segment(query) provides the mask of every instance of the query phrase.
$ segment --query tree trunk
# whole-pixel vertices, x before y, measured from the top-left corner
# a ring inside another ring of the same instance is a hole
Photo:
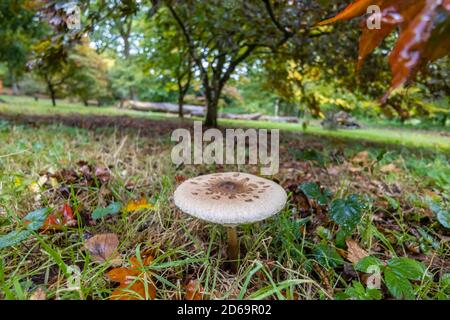
[[[178,116],[181,118],[185,117],[184,116],[183,108],[184,104],[184,96],[182,92],[179,93],[178,102]]]
[[[17,96],[19,93],[16,77],[13,71],[10,71],[10,77],[12,89],[13,96]]]
[[[218,106],[218,99],[213,99],[211,100],[207,99],[207,111],[205,121],[205,126],[208,127],[217,127]]]
[[[226,81],[219,81],[220,77],[216,74],[211,85],[208,81],[204,81],[208,78],[205,76],[203,83],[205,90],[205,95],[207,104],[207,108],[205,122],[205,126],[214,128],[217,127],[218,107],[219,101],[221,94],[222,89]]]
[[[52,102],[53,107],[57,106],[56,105],[56,95],[55,90],[51,82],[47,81],[49,82],[47,82],[48,88]]]

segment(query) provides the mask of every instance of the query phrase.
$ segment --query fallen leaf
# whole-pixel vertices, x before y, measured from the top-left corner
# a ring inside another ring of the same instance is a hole
[[[365,257],[369,256],[368,252],[361,248],[357,242],[351,239],[346,239],[347,248],[348,252],[347,256],[347,260],[355,264]]]
[[[113,265],[120,265],[121,259],[117,251],[117,248],[119,244],[119,240],[117,235],[113,233],[109,233],[105,234],[100,234],[96,235],[85,241],[85,247],[90,253],[94,261],[101,263],[109,260]]]
[[[150,203],[147,202],[146,198],[142,198],[138,200],[132,200],[128,202],[125,208],[125,211],[128,212],[133,212],[148,209],[153,209],[154,207],[154,205]]]
[[[145,266],[150,265],[153,260],[152,256],[145,257],[142,257],[142,264],[137,257],[130,258],[130,266],[126,267],[114,268],[105,275],[111,280],[119,283],[119,286],[111,293],[110,298],[112,300],[137,300],[149,298],[153,300],[156,296],[156,288],[150,278],[149,273],[142,270]]]
[[[97,208],[93,211],[92,216],[93,219],[96,220],[100,219],[109,215],[114,215],[120,212],[121,207],[122,209],[122,204],[119,202],[114,202],[105,208]]]
[[[29,300],[46,300],[46,294],[44,290],[40,287],[34,291],[30,296]]]
[[[110,172],[108,168],[101,167],[97,167],[95,170],[95,176],[103,183],[105,183],[109,181],[110,179]]]
[[[399,173],[402,171],[393,164],[389,164],[381,167],[380,170],[383,173]]]
[[[59,230],[65,227],[71,227],[76,226],[77,222],[74,216],[71,208],[68,204],[64,204],[60,209],[49,215],[47,217],[41,229],[47,230],[51,229],[55,230]]]
[[[176,178],[175,179],[176,183],[180,184],[186,180],[187,180],[187,177],[182,175],[178,175],[174,177]]]
[[[203,291],[203,288],[198,280],[190,280],[188,284],[186,286],[186,293],[185,300],[203,300],[203,296],[201,292]]]
[[[368,151],[363,151],[361,152],[360,152],[355,156],[351,159],[351,162],[356,163],[364,163],[368,160],[369,156],[369,155]]]

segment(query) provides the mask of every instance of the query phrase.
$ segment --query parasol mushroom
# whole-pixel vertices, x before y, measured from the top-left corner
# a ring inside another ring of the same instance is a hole
[[[206,221],[223,225],[227,227],[228,243],[228,254],[233,271],[237,273],[238,241],[236,226],[240,224],[247,224],[263,220],[272,216],[282,210],[285,205],[287,198],[285,190],[275,182],[246,173],[229,172],[211,174],[197,177],[184,181],[176,190],[174,194],[174,202],[177,207],[184,212],[195,217]]]

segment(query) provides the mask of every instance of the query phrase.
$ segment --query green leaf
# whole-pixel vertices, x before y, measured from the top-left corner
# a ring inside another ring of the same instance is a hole
[[[26,239],[31,235],[31,231],[29,230],[22,230],[18,231],[16,230],[2,236],[0,236],[0,249],[1,249],[13,246],[20,243]]]
[[[436,217],[440,224],[446,228],[450,228],[450,211],[443,208],[436,202],[429,200],[428,203],[430,208],[435,215],[436,213]]]
[[[334,268],[345,263],[343,259],[337,252],[334,248],[324,244],[320,244],[318,245],[317,245],[313,252],[313,255],[316,260],[324,267],[329,268]]]
[[[34,231],[35,231],[42,227],[43,226],[48,214],[49,210],[48,208],[44,208],[33,211],[27,214],[23,219],[27,224],[27,229]]]
[[[376,289],[366,289],[361,283],[357,281],[353,281],[352,286],[346,289],[345,292],[348,297],[359,300],[380,300],[381,298],[381,294],[380,290]]]
[[[314,182],[308,182],[300,185],[299,188],[305,195],[308,199],[316,200],[319,205],[327,205],[331,196],[330,192],[327,188],[323,193],[322,191],[318,185]]]
[[[400,299],[406,299],[410,300],[414,299],[414,291],[412,286],[410,282],[406,278],[399,275],[395,272],[389,268],[386,268],[384,272],[384,279],[387,287],[389,291],[395,298]]]
[[[383,265],[383,262],[377,258],[372,256],[368,256],[363,258],[355,264],[355,268],[356,270],[361,272],[368,273],[368,271],[369,267],[374,266],[380,267],[380,269]]]
[[[393,272],[402,277],[406,278],[410,280],[420,280],[426,271],[425,266],[421,263],[412,259],[407,258],[403,257],[401,258],[393,258],[388,262],[388,266],[391,270]]]
[[[121,207],[122,209],[122,204],[119,202],[114,202],[105,208],[97,208],[93,211],[92,216],[93,219],[96,220],[103,218],[109,215],[114,215],[120,212]]]
[[[334,221],[341,227],[344,232],[349,233],[356,227],[361,220],[362,214],[362,210],[366,204],[363,203],[358,195],[351,195],[345,199],[337,199],[333,200],[330,206],[329,217]]]

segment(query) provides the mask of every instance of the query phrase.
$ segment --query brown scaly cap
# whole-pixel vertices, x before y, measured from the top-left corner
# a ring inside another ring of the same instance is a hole
[[[230,172],[228,173],[219,173],[201,176],[187,180],[180,185],[176,190],[174,196],[175,205],[184,212],[200,219],[215,223],[226,225],[233,225],[249,223],[263,220],[279,212],[285,205],[287,198],[285,190],[280,186],[272,181],[246,173]]]

